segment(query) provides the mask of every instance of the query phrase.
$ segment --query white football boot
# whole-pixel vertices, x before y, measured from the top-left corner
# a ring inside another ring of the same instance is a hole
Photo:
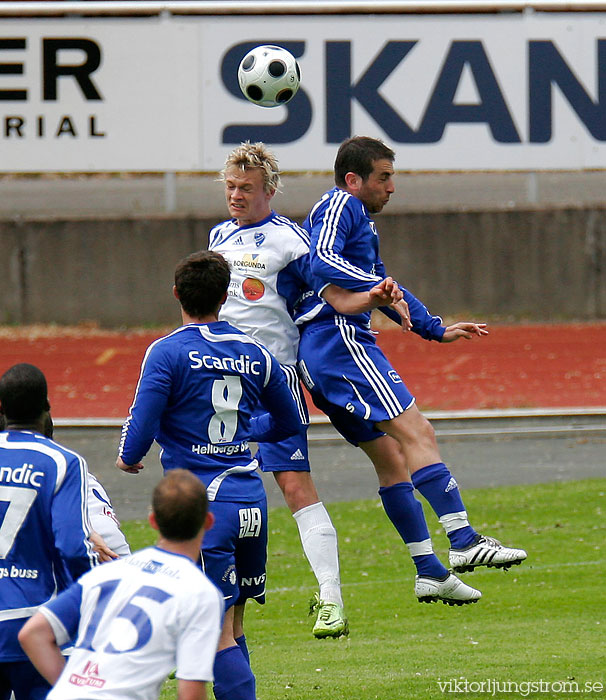
[[[455,572],[460,573],[471,571],[479,566],[501,568],[505,570],[514,565],[520,565],[527,557],[525,550],[505,547],[497,540],[491,537],[478,535],[475,541],[465,549],[449,549],[449,564]]]
[[[440,600],[444,603],[450,605],[463,605],[477,602],[482,596],[481,592],[464,583],[453,574],[449,573],[447,577],[441,580],[435,578],[417,575],[415,578],[415,594],[419,602],[431,603]]]

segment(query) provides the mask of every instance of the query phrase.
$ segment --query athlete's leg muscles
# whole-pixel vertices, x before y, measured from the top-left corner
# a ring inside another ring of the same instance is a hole
[[[273,471],[274,477],[284,496],[285,501],[293,514],[301,509],[314,504],[319,501],[318,493],[312,479],[310,472],[298,471]]]
[[[467,515],[455,480],[441,459],[433,427],[418,409],[416,405],[412,405],[404,412],[394,419],[382,422],[376,425],[398,441],[411,475],[413,484],[427,500],[436,513],[448,536],[453,547],[459,548],[467,546],[477,535],[467,520]]]
[[[427,419],[421,413],[414,402],[402,413],[390,420],[382,421],[376,424],[377,428],[383,431],[396,440],[400,447],[409,475],[425,466],[441,461],[440,455],[433,427]]]
[[[369,442],[360,443],[360,446],[372,461],[378,476],[380,485],[379,492],[386,514],[405,543],[416,567],[418,574],[432,576],[437,578],[446,576],[448,572],[433,552],[431,539],[421,504],[414,496],[413,487],[408,477],[408,471],[403,453],[396,441],[387,435],[385,435]]]
[[[419,602],[432,602],[440,600],[451,605],[460,605],[475,602],[481,597],[481,593],[465,584],[447,570],[433,552],[431,540],[421,504],[414,496],[414,489],[407,475],[408,470],[403,451],[395,440],[385,435],[372,441],[360,444],[375,465],[381,484],[379,491],[386,514],[406,544],[417,570],[415,581],[415,594]],[[396,481],[404,475],[406,480]]]

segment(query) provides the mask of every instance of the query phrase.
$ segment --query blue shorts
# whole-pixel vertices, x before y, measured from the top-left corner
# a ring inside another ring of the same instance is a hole
[[[302,334],[299,347],[299,369],[302,381],[310,392],[316,406],[326,413],[337,430],[351,443],[355,445],[378,438],[385,434],[375,427],[376,423],[397,417],[413,404],[415,400],[376,342],[374,336],[369,330],[348,322],[344,316],[335,316],[334,323],[323,323],[306,327]]]
[[[263,472],[294,471],[301,471],[310,472],[310,467],[307,440],[307,430],[277,443],[258,443],[258,450],[255,456],[259,462],[260,467]],[[284,372],[290,389],[298,409],[301,424],[307,426],[309,422],[309,415],[299,379],[295,367],[286,365],[280,365]]]
[[[261,604],[265,602],[266,564],[267,554],[267,508],[266,497],[261,500],[249,503],[239,502],[215,501],[209,502],[209,508],[216,518],[213,527],[205,533],[202,545],[202,554],[203,568],[207,577],[223,592],[226,609],[236,604],[242,604],[251,597]]]
[[[29,660],[22,661],[13,661],[0,663],[0,700],[9,700],[12,691],[14,691],[16,700],[44,700],[50,691],[52,686],[41,676]]]

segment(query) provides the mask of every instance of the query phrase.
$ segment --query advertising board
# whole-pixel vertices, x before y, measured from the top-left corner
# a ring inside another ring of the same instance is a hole
[[[364,134],[383,138],[397,153],[396,168],[405,171],[549,170],[603,169],[606,165],[606,13],[516,13],[501,15],[195,16],[1,19],[0,26],[0,172],[216,171],[233,145],[245,139],[266,141],[278,155],[283,171],[330,171],[337,145],[352,134]],[[264,43],[281,44],[297,56],[303,77],[300,91],[289,104],[268,110],[245,101],[235,80],[238,63],[251,46]]]

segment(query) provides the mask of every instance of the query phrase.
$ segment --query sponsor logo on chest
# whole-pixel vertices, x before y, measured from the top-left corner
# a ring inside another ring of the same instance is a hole
[[[267,268],[264,256],[259,253],[247,253],[239,257],[232,258],[231,262],[234,269],[242,272],[253,271],[256,273],[263,273]]]

